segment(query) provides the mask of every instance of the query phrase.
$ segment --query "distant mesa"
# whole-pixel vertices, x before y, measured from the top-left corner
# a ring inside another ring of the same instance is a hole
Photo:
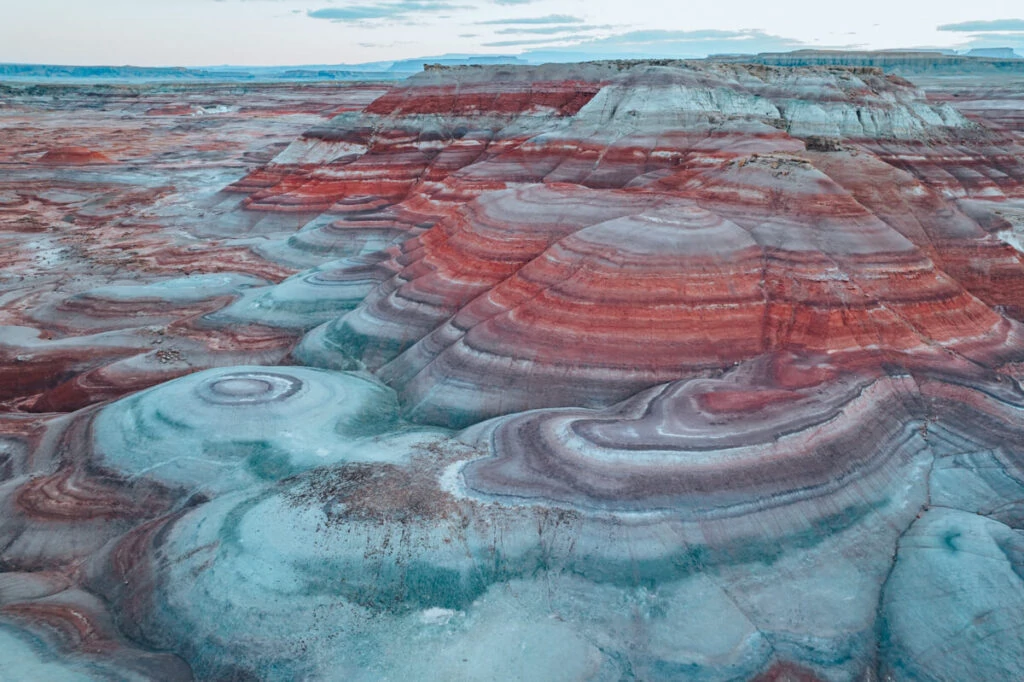
[[[993,48],[977,48],[969,50],[965,56],[972,57],[1003,59],[1024,59],[1022,56],[1015,52],[1013,48],[1007,47],[997,47]]]

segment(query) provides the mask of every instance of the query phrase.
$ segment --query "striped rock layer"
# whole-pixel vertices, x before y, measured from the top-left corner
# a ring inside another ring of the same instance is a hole
[[[1018,117],[977,88],[963,105],[945,89],[935,96],[875,69],[678,62],[607,63],[532,67],[432,68],[371,100],[368,89],[211,199],[203,222],[155,213],[170,234],[204,242],[156,251],[181,272],[93,281],[66,294],[11,293],[0,333],[0,398],[18,409],[0,417],[0,666],[28,678],[179,679],[895,680],[1024,678],[1024,505],[1024,261],[1024,170]],[[46,204],[48,220],[93,201],[38,193],[0,196],[4,214]],[[93,174],[112,164],[56,156],[32,160],[34,173],[64,165]],[[221,268],[190,273],[188,259],[221,258]],[[98,219],[94,234],[108,241],[115,228]],[[37,277],[20,247],[13,265]]]

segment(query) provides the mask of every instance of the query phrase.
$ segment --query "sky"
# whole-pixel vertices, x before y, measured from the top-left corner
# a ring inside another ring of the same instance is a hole
[[[819,0],[399,0],[0,0],[0,62],[73,64],[210,66],[226,64],[249,65],[348,64],[454,54],[522,55],[530,60],[642,56],[697,57],[720,53],[749,53],[810,48],[880,49],[923,47],[965,49],[971,47],[1010,46],[1024,54],[1024,7],[1019,0],[864,0],[838,3]]]

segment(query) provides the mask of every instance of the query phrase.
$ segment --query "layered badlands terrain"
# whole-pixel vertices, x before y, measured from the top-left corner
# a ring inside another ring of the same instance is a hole
[[[0,670],[13,679],[266,680],[1012,680],[1024,677],[1024,255],[1024,86],[1009,79],[912,83],[873,68],[768,66],[704,62],[603,62],[571,66],[431,68],[399,85],[6,89],[0,113],[0,230],[5,258],[0,294]]]

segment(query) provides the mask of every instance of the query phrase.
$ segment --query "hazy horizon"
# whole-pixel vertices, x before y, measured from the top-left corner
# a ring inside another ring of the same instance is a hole
[[[266,66],[348,64],[409,59],[448,54],[524,56],[539,55],[601,57],[700,57],[718,53],[780,51],[800,49],[969,49],[979,47],[1011,47],[1024,54],[1024,19],[1004,0],[983,0],[970,4],[946,2],[897,3],[868,0],[855,6],[827,6],[808,0],[783,0],[768,4],[746,0],[689,7],[642,0],[628,4],[574,0],[367,0],[351,2],[276,0],[157,0],[135,4],[124,0],[97,0],[87,5],[59,0],[41,0],[0,10],[0,62],[80,65],[195,66],[233,65]]]

